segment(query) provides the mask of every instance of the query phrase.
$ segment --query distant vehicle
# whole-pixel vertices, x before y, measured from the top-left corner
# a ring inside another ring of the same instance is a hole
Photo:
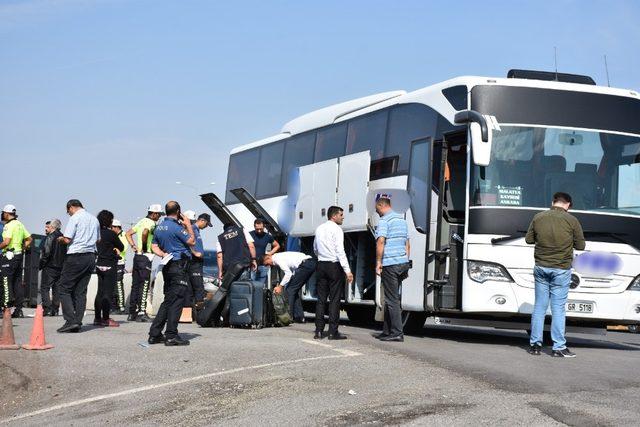
[[[205,278],[218,278],[218,270],[216,256],[216,250],[204,250],[204,265],[203,270]]]
[[[640,99],[636,91],[598,86],[587,76],[512,70],[507,78],[459,77],[409,93],[402,91],[387,92],[338,104],[306,114],[286,124],[278,135],[231,150],[224,207],[215,203],[219,217],[232,218],[249,229],[255,216],[269,217],[270,228],[280,230],[292,246],[311,254],[314,229],[326,219],[326,209],[334,203],[345,208],[345,247],[356,280],[345,288],[344,308],[351,320],[370,320],[382,304],[379,279],[374,275],[375,245],[373,235],[378,219],[373,209],[377,197],[390,197],[395,210],[405,213],[410,228],[413,268],[402,288],[402,306],[407,324],[421,327],[428,315],[452,323],[480,324],[527,329],[534,302],[533,246],[525,244],[523,236],[534,214],[549,208],[553,193],[564,190],[574,197],[572,213],[581,221],[587,240],[586,250],[616,254],[616,269],[603,275],[574,272],[567,307],[568,324],[601,328],[613,324],[637,324],[640,320]],[[303,300],[310,304],[316,299],[313,279],[305,289]]]

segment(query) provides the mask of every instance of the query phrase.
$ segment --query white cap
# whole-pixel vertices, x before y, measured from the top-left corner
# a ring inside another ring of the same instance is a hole
[[[164,213],[160,204],[153,204],[148,207],[148,212],[157,213]]]
[[[122,227],[121,221],[117,219],[114,219],[112,222],[112,226],[117,227]]]
[[[184,214],[189,220],[194,221],[196,220],[196,212],[192,210],[188,210],[184,212]]]
[[[2,211],[8,213],[15,214],[16,212],[16,208],[14,205],[8,204],[6,205],[5,205]]]

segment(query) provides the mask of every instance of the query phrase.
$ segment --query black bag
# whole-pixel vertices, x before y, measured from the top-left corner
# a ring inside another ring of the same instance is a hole
[[[236,280],[245,272],[247,265],[239,263],[233,266],[226,272],[218,289],[215,293],[206,295],[203,308],[198,311],[196,315],[196,322],[202,327],[220,326],[220,317],[226,317],[225,308],[225,302],[229,288],[234,281]]]
[[[293,322],[289,313],[289,306],[284,287],[279,294],[272,293],[272,303],[274,322],[273,320],[274,326],[287,326]]]
[[[270,325],[270,291],[266,288],[265,283],[254,281],[237,281],[232,284],[229,294],[229,325],[237,327],[251,327],[262,328]]]

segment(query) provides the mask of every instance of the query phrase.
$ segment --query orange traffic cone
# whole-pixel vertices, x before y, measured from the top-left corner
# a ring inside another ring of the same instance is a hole
[[[192,323],[193,321],[192,312],[192,308],[190,307],[184,307],[182,310],[181,316],[179,320],[179,323]]]
[[[46,343],[45,338],[44,328],[43,309],[41,305],[38,305],[36,309],[33,329],[31,334],[30,343],[22,346],[22,348],[29,350],[45,350],[53,348],[54,346]]]
[[[5,308],[3,314],[2,331],[2,335],[0,338],[0,350],[12,350],[19,349],[21,346],[16,345],[13,331],[13,327],[11,317],[11,312],[10,308]]]

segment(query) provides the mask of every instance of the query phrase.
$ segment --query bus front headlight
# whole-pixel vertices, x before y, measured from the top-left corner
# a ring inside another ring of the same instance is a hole
[[[507,271],[506,268],[499,264],[480,261],[468,261],[467,264],[469,277],[476,282],[483,283],[489,280],[507,282],[513,282],[513,279]]]
[[[635,278],[631,283],[627,289],[628,290],[640,291],[640,275],[639,275],[635,277]]]

